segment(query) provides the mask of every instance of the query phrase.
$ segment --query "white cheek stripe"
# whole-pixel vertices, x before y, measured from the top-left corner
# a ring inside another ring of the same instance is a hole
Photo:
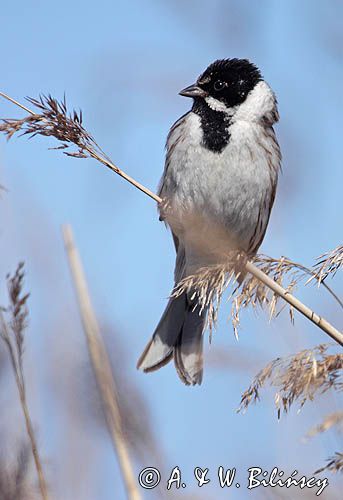
[[[223,112],[229,115],[233,115],[234,114],[234,110],[233,108],[229,108],[222,102],[210,96],[204,98],[207,104],[212,110],[216,111]]]
[[[261,80],[248,95],[246,99],[238,108],[234,118],[236,120],[257,121],[268,114],[277,112],[275,96],[267,83]]]
[[[206,97],[205,100],[210,109],[215,111],[224,112],[228,117],[232,117],[232,121],[236,121],[240,120],[247,121],[259,121],[263,116],[267,116],[270,114],[277,113],[276,100],[274,94],[269,86],[266,82],[262,81],[256,85],[252,91],[251,90],[242,104],[229,108],[222,102],[210,96]],[[276,120],[271,117],[272,122]]]

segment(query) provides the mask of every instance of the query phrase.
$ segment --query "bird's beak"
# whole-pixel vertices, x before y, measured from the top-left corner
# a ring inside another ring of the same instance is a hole
[[[196,83],[185,88],[179,92],[179,95],[187,97],[195,98],[196,97],[205,97],[208,95],[207,92],[200,88]]]

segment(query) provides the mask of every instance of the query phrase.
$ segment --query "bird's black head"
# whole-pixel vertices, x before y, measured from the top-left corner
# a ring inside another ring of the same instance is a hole
[[[228,59],[218,60],[211,64],[199,78],[196,83],[182,90],[179,95],[195,98],[212,98],[224,104],[226,108],[231,108],[244,102],[249,93],[262,78],[261,74],[257,67],[246,59],[238,59]]]

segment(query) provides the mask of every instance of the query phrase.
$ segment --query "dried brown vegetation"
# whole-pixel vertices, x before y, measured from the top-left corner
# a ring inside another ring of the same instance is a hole
[[[208,310],[208,327],[212,330],[216,323],[220,304],[224,293],[231,284],[230,294],[228,298],[232,302],[231,313],[231,319],[235,335],[237,338],[241,310],[249,307],[267,310],[270,319],[277,317],[284,308],[288,306],[288,310],[291,321],[294,322],[294,308],[282,300],[279,294],[272,290],[268,286],[253,275],[246,273],[240,285],[240,275],[235,273],[233,269],[237,268],[237,261],[242,260],[243,255],[233,255],[227,263],[202,269],[197,273],[187,277],[180,281],[172,292],[172,296],[178,296],[185,292],[196,298],[199,311]],[[331,289],[319,279],[315,268],[310,269],[285,257],[274,259],[265,255],[256,255],[250,259],[260,270],[284,288],[287,292],[291,293],[299,283],[307,278],[306,284],[315,279],[319,284],[323,284],[342,308],[343,303]]]
[[[330,274],[333,276],[335,275],[339,268],[341,268],[343,264],[343,245],[339,245],[334,249],[318,257],[315,267],[316,276],[318,277],[319,282],[323,282]]]
[[[116,382],[111,368],[109,359],[91,301],[86,280],[81,261],[73,239],[72,228],[66,225],[63,229],[64,240],[70,267],[79,305],[80,314],[87,343],[90,359],[102,401],[108,429],[110,435],[116,452],[124,481],[129,500],[140,500],[141,497],[133,470],[133,466],[130,457],[120,409],[119,396]]]
[[[3,132],[9,140],[15,133],[23,132],[21,135],[27,135],[31,137],[38,135],[53,137],[62,143],[60,146],[52,149],[61,149],[66,155],[78,158],[93,158],[101,163],[122,177],[149,196],[156,200],[156,195],[126,174],[115,165],[102,150],[93,138],[82,125],[82,111],[68,113],[65,96],[63,101],[59,101],[50,96],[41,96],[37,99],[27,98],[28,102],[34,105],[40,112],[36,113],[0,91],[0,95],[12,102],[30,114],[22,119],[4,119],[0,125],[0,132]],[[68,150],[72,145],[77,147],[75,151]]]
[[[268,383],[272,386],[277,388],[275,395],[275,403],[278,415],[279,417],[282,410],[287,413],[294,402],[300,400],[300,409],[308,400],[312,401],[316,394],[322,394],[331,389],[338,391],[343,391],[343,354],[339,353],[330,354],[327,352],[330,346],[327,344],[321,344],[312,349],[308,349],[301,351],[293,356],[282,358],[278,358],[270,362],[258,373],[250,387],[243,393],[241,403],[238,411],[245,411],[251,403],[254,403],[260,399],[260,390]]]
[[[308,401],[313,401],[317,395],[321,395],[330,390],[341,392],[343,388],[343,353],[328,353],[328,349],[333,346],[321,344],[311,349],[303,350],[292,356],[284,358],[278,358],[269,363],[257,374],[249,388],[243,394],[238,411],[245,412],[250,404],[260,400],[260,391],[268,384],[277,389],[274,395],[274,399],[278,417],[279,419],[282,411],[287,413],[295,402],[299,401],[299,410]],[[309,431],[306,437],[312,437],[342,423],[343,411],[338,411],[325,417],[322,423]],[[343,457],[342,453],[336,453],[335,457],[329,459],[329,463],[314,473],[318,473],[327,470],[337,472],[343,470]]]
[[[0,335],[6,346],[9,356],[14,374],[19,396],[21,407],[24,415],[27,433],[30,441],[32,453],[37,471],[41,496],[44,500],[48,500],[48,491],[43,471],[42,463],[39,454],[35,435],[28,407],[26,393],[23,365],[24,331],[27,325],[28,312],[27,305],[29,294],[23,294],[24,266],[23,262],[19,264],[13,276],[7,275],[9,303],[8,308],[0,308]]]
[[[0,126],[0,131],[4,133],[9,140],[15,133],[21,132],[21,135],[28,135],[32,137],[38,134],[47,137],[52,136],[62,142],[62,145],[55,149],[67,150],[71,145],[77,146],[77,150],[73,152],[69,151],[64,151],[65,154],[74,157],[85,158],[90,156],[89,149],[99,149],[93,138],[88,133],[82,125],[82,112],[77,113],[75,110],[72,114],[67,114],[67,107],[65,97],[62,101],[58,101],[50,96],[40,96],[39,99],[27,98],[28,102],[36,107],[40,112],[30,114],[22,119],[5,119]],[[28,111],[28,108],[24,108]]]

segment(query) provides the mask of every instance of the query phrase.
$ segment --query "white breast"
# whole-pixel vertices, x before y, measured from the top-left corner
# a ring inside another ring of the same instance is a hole
[[[256,229],[257,223],[261,224],[264,233],[268,220],[280,160],[278,146],[271,128],[267,129],[259,123],[238,119],[229,127],[230,139],[228,146],[219,154],[209,150],[202,145],[202,132],[199,116],[191,111],[175,124],[168,139],[166,168],[161,183],[161,196],[169,199],[175,209],[182,213],[193,212],[222,225],[239,240],[239,246],[247,249]],[[263,221],[259,223],[259,214],[264,204],[268,209]],[[187,233],[187,221],[182,230]],[[177,232],[179,228],[172,228]]]

